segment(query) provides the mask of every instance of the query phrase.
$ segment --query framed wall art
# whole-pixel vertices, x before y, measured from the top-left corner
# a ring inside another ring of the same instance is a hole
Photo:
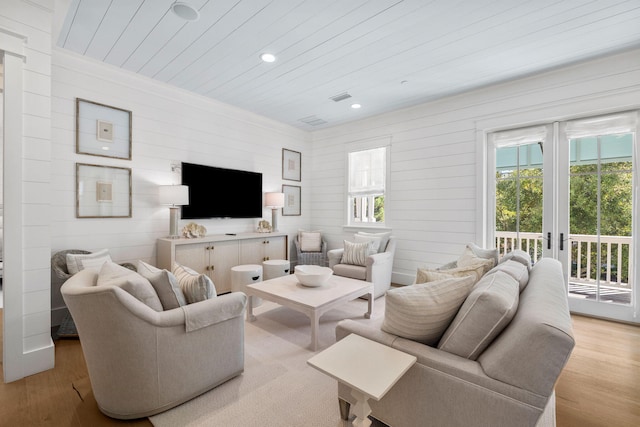
[[[301,186],[282,185],[282,191],[285,195],[284,206],[282,209],[282,216],[301,216]]]
[[[76,153],[131,160],[132,132],[132,112],[130,111],[78,98],[76,98]]]
[[[282,148],[282,178],[288,180],[297,181],[301,181],[301,153],[299,152],[286,149]]]
[[[76,163],[76,218],[132,218],[131,169],[127,168],[96,165],[90,164]]]

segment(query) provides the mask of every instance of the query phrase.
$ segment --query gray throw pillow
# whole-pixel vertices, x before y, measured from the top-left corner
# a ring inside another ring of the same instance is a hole
[[[525,265],[520,262],[511,259],[506,261],[499,264],[487,273],[487,275],[493,274],[498,271],[501,271],[508,274],[512,277],[518,282],[519,286],[519,291],[522,292],[526,286],[528,282],[529,278],[529,271]]]
[[[126,291],[140,301],[151,308],[156,311],[164,311],[159,298],[150,282],[138,273],[121,266],[115,263],[107,261],[102,266],[98,274],[96,286],[114,286],[119,287]]]
[[[186,300],[184,295],[175,276],[170,272],[166,270],[157,268],[140,260],[138,262],[137,271],[151,283],[155,290],[163,306],[164,310],[168,310],[186,305]]]

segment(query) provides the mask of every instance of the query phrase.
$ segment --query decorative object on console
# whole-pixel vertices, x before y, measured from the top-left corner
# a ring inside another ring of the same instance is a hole
[[[265,194],[265,207],[272,209],[272,231],[275,232],[279,231],[277,221],[277,210],[284,207],[285,197],[285,193],[269,192]]]
[[[294,272],[300,284],[309,287],[316,287],[323,286],[333,274],[333,270],[331,268],[314,265],[297,265]]]
[[[272,228],[270,223],[268,222],[270,221],[262,220],[260,222],[259,220],[257,231],[260,233],[268,233],[272,232]]]
[[[301,186],[282,185],[282,189],[284,196],[283,216],[301,216]]]
[[[189,204],[189,190],[187,185],[164,185],[159,187],[159,194],[160,204],[166,205],[170,205],[170,233],[169,238],[179,238],[178,231],[178,214],[179,206]]]
[[[131,168],[113,167],[89,164],[76,163],[76,218],[132,218],[131,187]]]
[[[132,130],[132,112],[130,111],[90,101],[76,98],[76,154],[87,154],[96,156],[117,158],[131,160]]]
[[[189,238],[200,238],[206,236],[207,230],[204,226],[191,222],[183,227],[182,232],[182,237]]]
[[[301,153],[296,151],[285,149],[283,147],[282,154],[282,178],[288,180],[296,181],[301,182]]]

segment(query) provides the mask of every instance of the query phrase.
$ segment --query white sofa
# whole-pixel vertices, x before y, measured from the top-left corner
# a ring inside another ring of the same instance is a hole
[[[366,265],[362,266],[342,263],[344,248],[333,249],[328,251],[329,266],[336,275],[372,282],[374,286],[374,299],[382,296],[390,288],[394,257],[396,246],[396,239],[392,235],[388,240],[385,247],[381,248],[380,252],[370,255],[366,259]]]
[[[418,361],[379,402],[370,401],[373,417],[393,427],[414,427],[420,425],[455,427],[486,426],[498,427],[555,426],[555,384],[574,347],[571,320],[560,262],[550,259],[541,259],[531,269],[526,287],[522,290],[514,317],[500,334],[473,360],[385,332],[381,328],[383,318],[368,324],[347,320],[338,323],[336,334],[338,340],[354,333],[416,356]],[[348,416],[350,403],[355,403],[347,387],[339,385],[338,391],[341,413],[344,419]]]
[[[131,419],[149,416],[169,409],[197,396],[242,373],[244,368],[244,315],[247,297],[242,293],[232,293],[165,311],[156,311],[122,288],[114,286],[96,286],[98,273],[91,270],[82,270],[67,280],[61,288],[62,295],[76,323],[94,395],[100,410],[112,418]]]

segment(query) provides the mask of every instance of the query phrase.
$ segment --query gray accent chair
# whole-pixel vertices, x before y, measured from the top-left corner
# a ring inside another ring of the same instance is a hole
[[[59,326],[68,315],[68,311],[65,304],[60,291],[61,286],[72,276],[68,271],[66,257],[67,254],[90,254],[90,251],[74,249],[58,251],[51,256],[51,326]],[[122,263],[121,265],[136,272],[136,267],[132,264],[128,263]]]
[[[374,299],[384,295],[386,291],[390,288],[396,243],[395,237],[391,236],[384,251],[368,256],[366,260],[366,266],[362,266],[346,264],[341,263],[344,248],[333,249],[328,251],[329,266],[333,271],[335,275],[372,282],[374,286]]]
[[[242,373],[244,369],[244,318],[247,296],[239,291],[164,311],[156,311],[120,287],[104,285],[96,286],[98,274],[90,270],[82,270],[65,282],[61,289],[63,297],[76,323],[93,392],[99,408],[107,416],[119,419],[133,419],[154,415],[179,405]]]
[[[303,252],[300,248],[300,246],[297,234],[294,239],[294,244],[296,249],[297,257],[297,265],[315,265],[326,266],[327,260],[327,242],[322,238],[321,252]]]

